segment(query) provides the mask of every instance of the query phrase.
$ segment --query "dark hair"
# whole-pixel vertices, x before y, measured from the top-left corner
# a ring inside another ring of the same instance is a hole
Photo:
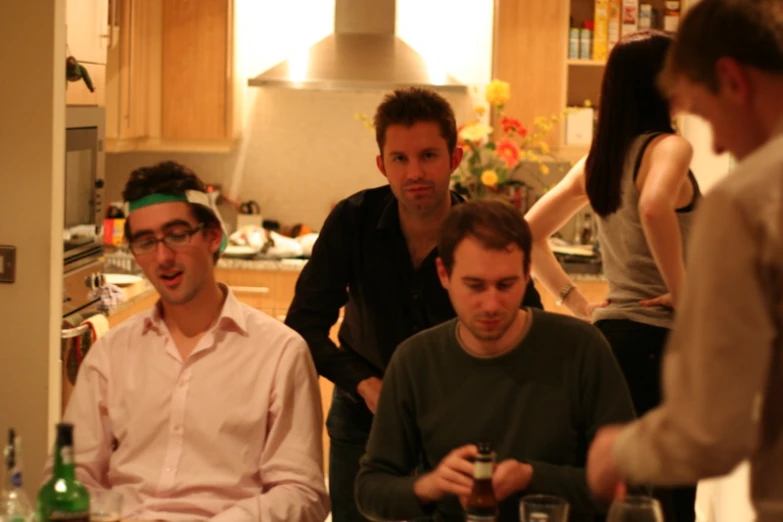
[[[605,217],[615,212],[620,206],[622,194],[621,183],[628,150],[635,138],[647,132],[658,132],[673,133],[669,104],[667,100],[657,88],[656,79],[662,68],[672,40],[671,35],[658,31],[644,31],[626,37],[615,45],[607,62],[601,88],[598,120],[596,130],[585,166],[586,180],[586,191],[593,210],[600,216]]]
[[[165,193],[174,194],[183,194],[188,190],[206,192],[206,186],[190,168],[173,161],[165,161],[152,166],[142,167],[133,171],[122,193],[123,201],[133,201],[149,195]],[[212,228],[221,229],[220,221],[210,210],[201,205],[189,204],[193,216],[198,223],[203,223],[205,229]],[[129,240],[131,236],[129,220],[126,219],[124,228],[125,238]],[[216,263],[220,256],[219,250],[213,255],[213,259]]]
[[[485,248],[493,250],[504,250],[513,245],[518,246],[523,253],[523,270],[528,274],[532,242],[532,235],[528,224],[520,212],[509,204],[501,200],[488,200],[478,199],[455,205],[442,226],[439,236],[438,252],[446,271],[451,274],[454,263],[454,251],[466,237],[470,236],[478,240]]]
[[[382,103],[378,106],[374,119],[376,138],[380,153],[382,155],[386,137],[387,128],[391,125],[399,124],[409,127],[418,122],[433,122],[439,124],[441,136],[446,140],[450,155],[457,145],[457,129],[455,116],[452,108],[448,101],[439,94],[431,90],[417,87],[395,90],[393,93],[386,95]]]
[[[783,2],[779,0],[702,0],[689,10],[680,25],[676,40],[669,53],[664,71],[661,77],[661,83],[665,90],[680,73],[692,81],[703,85],[715,94],[719,89],[715,66],[717,61],[724,57],[732,58],[744,64],[772,73],[783,73]]]

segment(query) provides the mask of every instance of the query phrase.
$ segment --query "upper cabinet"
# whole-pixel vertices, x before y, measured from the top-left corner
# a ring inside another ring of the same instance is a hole
[[[229,151],[238,132],[238,118],[233,118],[237,80],[234,68],[233,21],[233,4],[231,0],[167,0],[163,2],[150,2],[142,0],[116,0],[118,4],[118,46],[110,50],[107,63],[107,151],[147,150],[174,151]]]
[[[536,117],[556,114],[564,110],[565,102],[563,89],[566,79],[565,63],[567,55],[566,43],[568,32],[569,0],[499,0],[496,4],[495,66],[494,77],[510,83],[511,95],[504,112],[517,118],[527,126],[531,126]],[[561,132],[558,125],[550,135],[549,145],[551,149],[559,149]]]
[[[113,17],[116,6],[115,0],[66,0],[66,39],[68,56],[72,56],[83,67],[93,87],[92,91],[84,80],[67,82],[66,103],[70,105],[104,105],[106,97],[105,85],[107,54],[113,43],[111,30]]]
[[[606,63],[606,56],[593,56],[594,31],[600,27],[602,20],[596,21],[596,13],[605,14],[607,40],[616,39],[624,30],[633,30],[625,25],[631,22],[644,25],[643,18],[655,29],[673,28],[677,25],[676,6],[681,14],[699,0],[524,0],[497,0],[495,64],[494,77],[511,83],[511,97],[507,105],[507,112],[516,116],[527,125],[531,125],[537,116],[549,116],[563,113],[568,107],[583,107],[588,104],[598,111],[600,90]],[[589,144],[571,145],[566,140],[566,121],[562,121],[549,135],[549,146],[562,158],[575,161],[589,152]],[[627,9],[637,13],[636,22],[633,16],[622,16]]]

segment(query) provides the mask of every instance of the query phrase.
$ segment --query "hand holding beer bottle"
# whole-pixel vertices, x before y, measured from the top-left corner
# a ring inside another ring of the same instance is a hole
[[[478,454],[476,445],[470,444],[452,450],[438,465],[434,470],[421,476],[414,484],[414,493],[422,503],[433,503],[450,494],[464,499],[470,495],[473,485],[474,465],[472,461]]]
[[[465,504],[466,522],[496,522],[498,514],[498,502],[493,485],[493,479],[495,458],[489,443],[478,443],[478,452],[475,458],[473,477],[474,477],[472,490]]]

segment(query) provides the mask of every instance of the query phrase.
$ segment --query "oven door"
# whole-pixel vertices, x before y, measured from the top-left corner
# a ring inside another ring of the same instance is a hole
[[[65,173],[64,236],[64,255],[67,260],[102,245],[104,170],[105,155],[103,149],[103,109],[95,107],[68,107],[67,115]]]

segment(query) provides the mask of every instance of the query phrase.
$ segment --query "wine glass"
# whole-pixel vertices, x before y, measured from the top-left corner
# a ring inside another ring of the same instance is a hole
[[[610,507],[606,522],[664,522],[660,503],[652,497],[639,495],[631,495],[615,500]]]
[[[520,522],[567,522],[569,509],[569,504],[563,499],[559,497],[551,495],[534,494],[524,496],[520,503]]]

